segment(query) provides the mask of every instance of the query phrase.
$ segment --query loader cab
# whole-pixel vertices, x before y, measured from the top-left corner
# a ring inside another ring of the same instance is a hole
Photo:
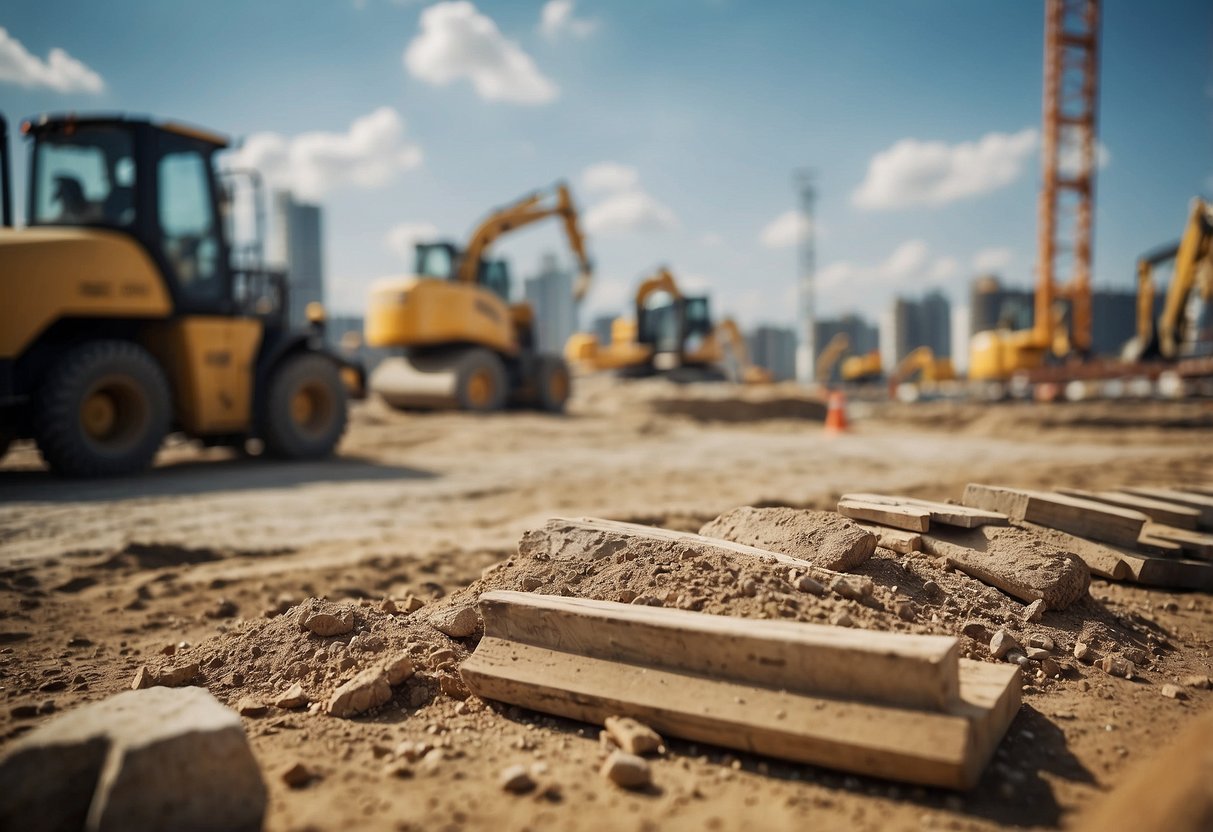
[[[416,245],[415,275],[443,280],[455,280],[459,278],[461,260],[464,255],[455,244],[449,242],[421,243]],[[512,285],[508,264],[505,260],[480,259],[477,270],[477,283],[491,291],[508,303],[511,297]]]
[[[656,353],[675,353],[682,354],[688,351],[688,347],[700,343],[713,332],[709,297],[703,296],[681,296],[657,305],[638,309],[638,339],[640,343],[651,345]]]
[[[224,235],[222,190],[215,176],[214,155],[228,145],[223,137],[193,128],[120,117],[45,117],[23,124],[22,131],[32,139],[27,217],[30,226],[77,227],[113,230],[136,237],[159,268],[178,313],[230,315],[239,311],[234,289],[229,243]]]

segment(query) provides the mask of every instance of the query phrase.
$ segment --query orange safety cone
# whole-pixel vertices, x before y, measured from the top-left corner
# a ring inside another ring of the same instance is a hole
[[[834,434],[845,433],[848,429],[846,413],[846,401],[845,394],[839,391],[830,393],[828,400],[828,407],[824,427],[826,433]]]

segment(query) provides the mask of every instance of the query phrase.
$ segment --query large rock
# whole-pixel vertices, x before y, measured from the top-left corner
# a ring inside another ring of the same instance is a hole
[[[70,829],[103,830],[260,830],[266,807],[266,790],[237,713],[223,706],[202,688],[153,688],[124,692],[104,701],[81,706],[23,736],[10,747],[0,765],[0,828],[35,832]]]
[[[781,553],[804,560],[825,569],[844,571],[854,568],[869,558],[877,547],[877,537],[851,520],[833,512],[802,510],[784,507],[768,508],[741,507],[721,515],[701,528],[699,534],[707,537],[718,538]]]

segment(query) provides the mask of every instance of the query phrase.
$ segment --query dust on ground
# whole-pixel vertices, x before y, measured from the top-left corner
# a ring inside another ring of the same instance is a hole
[[[340,460],[290,465],[174,446],[145,478],[68,484],[43,473],[31,448],[18,448],[0,467],[0,745],[61,710],[126,689],[141,666],[162,670],[196,662],[201,683],[230,705],[250,697],[270,702],[296,682],[317,702],[357,671],[399,651],[411,655],[418,672],[378,711],[354,721],[280,707],[244,720],[272,794],[267,829],[405,828],[730,828],[758,820],[763,827],[905,829],[1061,825],[1213,701],[1209,691],[1189,690],[1186,701],[1163,698],[1161,684],[1208,672],[1213,602],[1207,595],[1148,590],[1094,580],[1090,598],[1029,625],[1021,603],[919,554],[904,556],[881,550],[854,571],[875,585],[867,602],[801,592],[786,567],[663,556],[573,564],[518,555],[518,537],[549,517],[590,515],[694,531],[718,514],[744,504],[830,508],[842,491],[893,492],[935,499],[959,496],[968,480],[1027,486],[1110,487],[1130,482],[1197,482],[1213,469],[1213,451],[1201,426],[1213,410],[1208,404],[1119,402],[987,407],[935,403],[862,409],[851,433],[827,438],[818,421],[784,417],[780,403],[761,421],[735,422],[719,387],[593,383],[583,387],[568,419],[516,412],[484,419],[456,414],[399,414],[372,404],[357,408]],[[453,682],[452,663],[474,647],[476,638],[451,639],[427,624],[427,615],[491,587],[619,600],[647,596],[652,602],[707,612],[961,636],[964,654],[988,660],[988,635],[1003,628],[1023,643],[1052,641],[1062,675],[1028,680],[1023,707],[977,790],[961,795],[873,780],[672,740],[654,767],[654,793],[623,793],[596,774],[602,755],[594,727],[470,699]],[[348,634],[322,639],[299,626],[313,596],[353,613],[355,626]],[[1072,657],[1078,640],[1097,652],[1138,660],[1134,680],[1118,679]],[[497,775],[518,762],[536,771],[539,787],[523,797],[501,791]],[[304,789],[290,789],[278,775],[299,761],[317,775]],[[786,389],[767,393],[773,403],[796,397]],[[747,392],[748,407],[761,407],[762,393]],[[405,615],[409,595],[426,605]]]

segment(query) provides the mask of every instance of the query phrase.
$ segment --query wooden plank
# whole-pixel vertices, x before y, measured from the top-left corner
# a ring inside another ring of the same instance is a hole
[[[750,620],[671,609],[528,593],[497,591],[483,594],[479,602],[488,636],[619,662],[648,665],[657,662],[666,669],[809,694],[837,696],[915,707],[942,708],[958,701],[958,640],[953,637],[910,635],[783,621]]]
[[[850,493],[842,495],[841,500],[865,502],[882,505],[905,506],[924,509],[930,512],[930,521],[966,528],[974,528],[987,525],[1007,525],[1009,521],[1005,514],[970,507],[914,498],[870,493]]]
[[[839,513],[851,518],[915,532],[927,532],[930,527],[930,512],[924,509],[906,506],[893,506],[854,500],[843,499],[838,502],[837,509]]]
[[[1181,557],[1183,553],[1181,545],[1174,541],[1158,537],[1148,533],[1144,529],[1137,543],[1133,548],[1138,552],[1142,554],[1157,557]]]
[[[680,650],[659,644],[642,665],[574,652],[559,645],[567,610],[547,609],[548,633],[532,633],[544,646],[501,637],[503,622],[513,616],[501,613],[511,601],[545,597],[522,593],[486,593],[497,598],[497,605],[482,608],[486,631],[474,654],[461,667],[462,678],[477,696],[601,725],[610,716],[627,715],[666,735],[867,775],[948,788],[973,787],[1019,707],[1021,680],[1017,666],[956,660],[959,687],[957,699],[942,709],[921,709],[892,704],[858,701],[754,685],[723,668],[729,675],[716,678],[667,667]],[[715,616],[664,609],[649,609],[661,619],[676,613],[701,619]],[[733,626],[744,629],[763,622],[733,620]],[[742,676],[754,668],[745,664]]]
[[[1196,492],[1191,492],[1180,489],[1171,489],[1156,487],[1127,487],[1119,490],[1144,497],[1180,504],[1198,510],[1200,514],[1199,526],[1206,528],[1213,529],[1213,495]]]
[[[877,536],[879,546],[901,554],[908,554],[912,552],[921,551],[921,537],[918,533],[882,526],[859,523],[859,527]]]
[[[1181,559],[1148,556],[1122,548],[1095,542],[1036,524],[1022,523],[1024,527],[1030,529],[1043,539],[1081,558],[1094,573],[1111,580],[1120,580],[1158,587],[1213,591],[1213,564]]]
[[[1111,491],[1094,492],[1069,488],[1058,488],[1058,493],[1139,511],[1154,521],[1180,528],[1195,530],[1200,519],[1200,511],[1174,502],[1165,502],[1157,499]]]
[[[1012,519],[1036,523],[1084,537],[1124,546],[1135,546],[1148,517],[1140,512],[1058,494],[1036,491],[970,483],[966,488],[963,504],[1007,514]]]
[[[1204,560],[1213,560],[1213,535],[1174,527],[1158,523],[1148,523],[1145,527],[1143,534],[1159,539],[1178,544],[1185,554]]]

